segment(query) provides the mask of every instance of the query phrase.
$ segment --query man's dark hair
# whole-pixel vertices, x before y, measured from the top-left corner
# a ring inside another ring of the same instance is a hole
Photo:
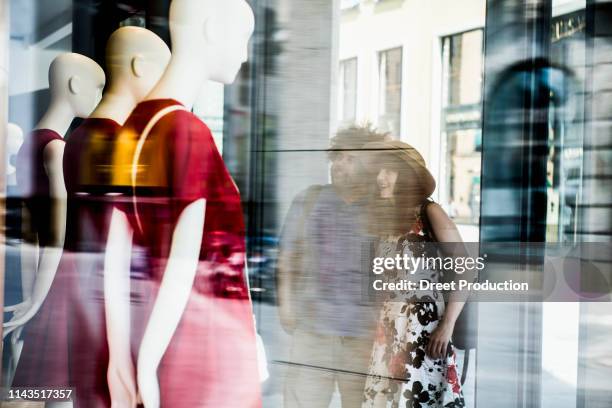
[[[344,151],[361,150],[365,144],[372,142],[382,142],[386,140],[390,137],[389,133],[384,133],[380,132],[369,123],[361,126],[354,125],[339,130],[330,142],[329,153],[332,158],[335,152]]]

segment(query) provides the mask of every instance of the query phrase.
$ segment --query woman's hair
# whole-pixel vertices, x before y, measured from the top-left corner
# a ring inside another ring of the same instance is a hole
[[[368,216],[369,231],[375,235],[380,236],[392,235],[397,236],[408,233],[416,220],[416,212],[423,200],[424,194],[421,184],[417,180],[418,174],[403,160],[392,154],[380,154],[380,160],[372,170],[377,175],[381,169],[397,172],[398,174],[391,199],[381,197],[380,188],[375,188],[369,205]]]

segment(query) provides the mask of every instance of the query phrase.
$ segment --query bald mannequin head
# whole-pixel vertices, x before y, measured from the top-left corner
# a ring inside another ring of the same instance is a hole
[[[186,107],[191,109],[206,80],[210,80],[224,84],[229,84],[233,82],[242,65],[248,58],[248,42],[254,30],[254,16],[252,10],[245,0],[173,0],[170,9],[169,20],[172,48],[172,56],[168,68],[156,86],[146,99],[163,99],[170,98],[178,101]]]
[[[150,91],[162,75],[170,59],[171,54],[169,49],[162,39],[152,32],[144,28],[138,27],[123,27],[116,30],[110,37],[107,43],[106,54],[107,64],[106,68],[109,78],[110,88],[121,87],[127,92],[131,92],[136,102],[141,101]]]
[[[103,70],[96,62],[89,58],[79,54],[71,53],[64,53],[55,58],[51,64],[49,71],[49,84],[51,96],[51,104],[66,103],[71,109],[75,117],[86,118],[96,106],[100,99],[102,90],[105,84],[105,75]]]
[[[245,0],[172,0],[169,18],[173,52],[177,57],[182,58],[201,59],[206,65],[206,70],[210,80],[227,84],[233,82],[243,62],[247,61],[248,53],[248,42],[254,30],[254,18],[253,11]]]
[[[165,71],[171,56],[169,48],[162,39],[152,32],[144,28],[138,27],[123,27],[116,30],[109,38],[106,49],[107,71],[109,78],[109,84],[100,104],[90,117],[95,118],[111,119],[119,124],[123,124],[135,106],[143,100],[157,83]]]

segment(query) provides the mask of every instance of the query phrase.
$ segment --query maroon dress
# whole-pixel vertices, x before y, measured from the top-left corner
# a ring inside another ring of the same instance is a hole
[[[126,200],[123,206],[134,231],[134,247],[138,249],[132,256],[132,271],[140,271],[151,285],[150,293],[141,293],[139,297],[146,306],[143,312],[133,310],[134,328],[134,357],[136,362],[139,343],[166,268],[174,229],[181,213],[188,205],[199,199],[206,199],[205,224],[195,280],[186,308],[158,369],[161,407],[184,408],[190,407],[215,408],[224,407],[249,408],[261,406],[253,315],[244,272],[245,252],[245,229],[239,193],[215,145],[210,131],[204,123],[190,112],[179,110],[165,115],[151,130],[136,161],[135,199]],[[153,100],[140,103],[122,128],[115,153],[115,185],[132,185],[131,171],[137,144],[143,130],[155,114],[164,108],[179,104],[172,100]]]
[[[49,129],[39,129],[31,132],[19,150],[16,157],[16,174],[18,189],[30,216],[31,233],[35,235],[41,246],[46,245],[50,239],[50,215],[49,180],[44,165],[44,150],[51,141],[58,140],[63,141],[62,137],[54,131]]]
[[[103,260],[110,213],[115,195],[112,191],[110,165],[114,143],[120,126],[116,122],[106,119],[87,119],[67,139],[63,158],[64,176],[68,197],[65,247],[56,276],[45,302],[38,313],[27,325],[24,334],[24,345],[13,386],[69,386],[75,388],[75,407],[106,407],[111,406],[106,378],[108,362],[108,349],[105,330],[103,284]]]
[[[111,158],[120,125],[111,119],[92,118],[86,120],[67,139],[63,163],[68,200],[65,249],[61,267],[74,268],[75,281],[72,287],[70,313],[68,317],[70,331],[68,336],[70,380],[76,391],[76,407],[99,408],[110,406],[110,397],[106,378],[108,365],[108,348],[104,307],[104,255],[112,210],[117,193],[112,186]]]

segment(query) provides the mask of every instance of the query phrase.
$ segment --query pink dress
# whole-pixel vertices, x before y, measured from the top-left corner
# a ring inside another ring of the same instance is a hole
[[[68,295],[71,286],[70,279],[66,274],[58,271],[51,288],[39,312],[26,324],[21,337],[24,341],[24,345],[13,382],[13,387],[55,386],[60,387],[68,387],[67,332]],[[40,129],[32,132],[17,154],[17,180],[19,189],[30,214],[32,231],[37,234],[40,249],[47,245],[50,238],[50,216],[49,179],[44,167],[44,150],[51,141],[63,139],[56,132],[46,129]]]
[[[151,284],[139,293],[132,293],[145,307],[131,309],[134,322],[133,351],[136,362],[139,344],[167,264],[173,231],[182,212],[188,205],[199,199],[206,199],[205,223],[196,276],[188,303],[158,370],[162,407],[183,408],[249,408],[261,406],[253,315],[244,271],[245,253],[245,231],[240,195],[215,145],[209,128],[192,113],[182,110],[167,114],[153,127],[138,156],[135,200],[125,200],[121,207],[127,213],[134,232],[134,251],[132,255],[132,272]],[[140,135],[153,116],[163,108],[179,104],[172,100],[152,100],[139,104],[123,127],[118,140],[114,163],[115,186],[131,185],[132,163]]]
[[[120,127],[116,122],[106,119],[87,119],[67,138],[64,154],[64,178],[68,195],[66,234],[64,252],[52,286],[39,312],[27,325],[23,335],[24,345],[13,385],[27,387],[42,386],[75,387],[75,407],[93,408],[111,406],[106,378],[108,351],[105,329],[103,286],[103,259],[113,194],[111,184],[110,161],[115,140]]]

